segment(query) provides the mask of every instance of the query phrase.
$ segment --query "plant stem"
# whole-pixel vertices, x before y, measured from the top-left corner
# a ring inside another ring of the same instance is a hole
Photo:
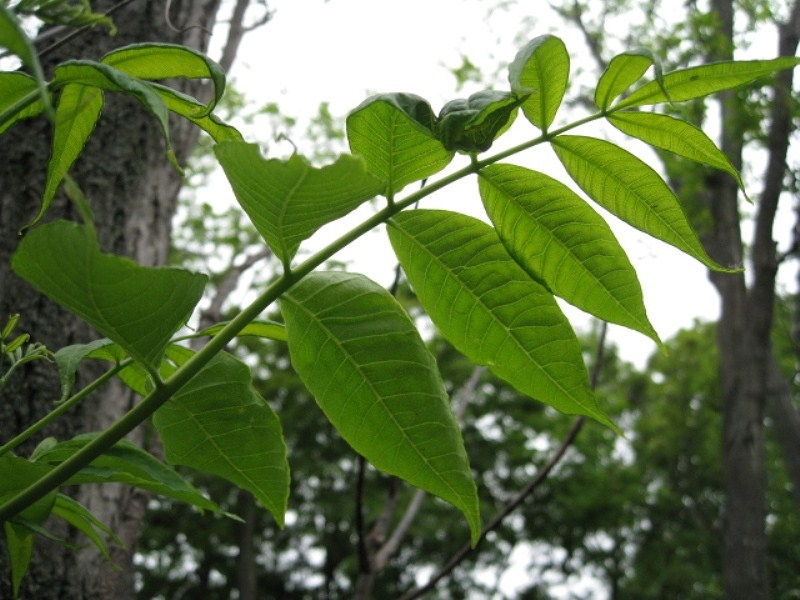
[[[187,383],[247,325],[299,281],[338,252],[377,226],[386,223],[391,217],[435,192],[469,175],[478,173],[481,168],[545,142],[562,133],[603,117],[604,113],[597,113],[558,129],[481,160],[473,161],[467,166],[383,208],[354,228],[308,258],[290,271],[286,271],[257,298],[246,307],[200,350],[144,399],[91,442],[56,467],[52,471],[23,490],[0,506],[0,522],[11,518],[56,488],[111,447],[151,415],[174,395]]]
[[[5,444],[0,447],[0,456],[5,454],[34,435],[39,431],[76,405],[87,396],[126,367],[134,362],[130,358],[112,368],[96,379],[70,398],[59,404],[56,408]]]

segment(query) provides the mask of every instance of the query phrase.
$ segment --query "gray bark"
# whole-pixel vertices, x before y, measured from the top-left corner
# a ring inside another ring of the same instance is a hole
[[[102,250],[128,256],[145,265],[163,264],[168,257],[170,225],[181,180],[165,159],[163,143],[152,118],[134,102],[108,95],[101,121],[72,173],[92,203]],[[89,328],[27,286],[8,270],[9,259],[19,240],[17,233],[32,217],[38,208],[49,150],[50,130],[44,118],[17,125],[0,137],[0,321],[15,311],[21,314],[20,328],[52,349],[88,341],[96,336]],[[21,597],[38,599],[134,598],[131,564],[132,553],[147,500],[146,495],[122,486],[87,486],[75,491],[77,497],[122,538],[127,548],[114,550],[114,559],[124,568],[114,569],[93,550],[70,552],[57,544],[40,540]],[[181,43],[205,51],[209,40],[206,31],[213,27],[220,0],[172,0],[169,18],[179,27],[199,25],[176,33],[165,23],[165,3],[150,0],[131,3],[113,17],[120,31],[113,39],[99,29],[85,32],[46,57],[45,68],[69,58],[97,59],[114,47],[142,41]],[[48,412],[59,395],[57,376],[51,365],[36,362],[20,372],[3,391],[0,406],[0,439],[5,440]],[[65,440],[81,432],[103,429],[131,407],[135,399],[122,385],[110,385],[86,399],[82,406],[42,433]],[[171,138],[180,161],[185,161],[199,134],[191,126],[175,121]],[[0,597],[11,597],[6,550],[0,553]],[[50,217],[77,219],[72,208],[62,199],[56,201]],[[61,527],[53,532],[75,544],[86,542]],[[94,10],[104,11],[115,3],[107,0],[92,2]],[[17,450],[25,456],[41,436]],[[85,383],[98,373],[83,372],[79,380]]]

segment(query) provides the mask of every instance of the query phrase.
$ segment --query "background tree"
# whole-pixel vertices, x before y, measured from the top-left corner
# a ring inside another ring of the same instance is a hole
[[[152,118],[130,99],[110,97],[97,129],[72,173],[90,202],[103,249],[128,256],[145,265],[165,264],[170,249],[170,225],[182,179],[165,158],[165,149]],[[0,315],[21,311],[20,328],[52,349],[90,339],[91,331],[82,321],[47,300],[9,271],[9,259],[18,242],[18,232],[35,216],[39,203],[50,150],[49,125],[44,118],[18,124],[5,134],[0,153]],[[34,559],[22,597],[42,599],[95,598],[124,598],[133,595],[131,556],[147,501],[147,495],[124,486],[80,487],[79,500],[120,535],[126,549],[114,548],[112,558],[124,568],[118,571],[91,548],[77,553],[58,544],[43,542]],[[98,0],[91,5],[96,13],[108,13],[116,25],[116,35],[110,36],[104,27],[84,28],[75,36],[63,28],[48,32],[39,46],[45,69],[70,58],[99,58],[112,49],[127,44],[148,41],[182,44],[203,51],[207,49],[221,3],[217,0],[159,2]],[[0,438],[7,439],[50,410],[59,393],[58,377],[50,365],[32,363],[2,391],[3,401],[0,405]],[[63,440],[81,432],[104,429],[130,407],[134,396],[121,384],[115,383],[89,398],[80,408],[43,433]],[[229,69],[244,31],[248,1],[235,2],[221,63]],[[193,125],[175,121],[171,139],[179,162],[185,164],[200,132]],[[0,597],[11,597],[7,558],[0,552]],[[51,217],[77,218],[76,208],[61,196]],[[86,382],[99,375],[87,369],[82,376]],[[65,528],[57,534],[71,541]]]

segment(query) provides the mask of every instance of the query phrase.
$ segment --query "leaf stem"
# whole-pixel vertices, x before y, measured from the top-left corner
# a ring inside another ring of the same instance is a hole
[[[133,362],[131,358],[118,364],[113,368],[107,371],[70,398],[61,403],[53,410],[5,444],[0,447],[0,457],[24,442],[39,431],[76,405],[87,396],[125,368]]]
[[[481,168],[545,142],[562,133],[603,117],[603,113],[597,113],[481,160],[474,161],[464,167],[385,207],[311,256],[291,270],[286,269],[283,274],[246,307],[200,350],[151,393],[92,441],[44,476],[0,506],[0,522],[11,518],[60,485],[111,447],[151,415],[174,395],[187,383],[247,325],[295,284],[341,250],[379,225],[386,223],[391,217],[435,192],[469,175],[477,173]]]

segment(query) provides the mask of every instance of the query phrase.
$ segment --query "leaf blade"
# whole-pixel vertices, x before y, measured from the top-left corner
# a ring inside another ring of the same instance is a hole
[[[664,82],[660,64],[654,55],[647,49],[635,49],[620,54],[611,59],[597,84],[594,97],[595,103],[601,110],[607,109],[615,99],[627,90],[630,86],[641,78],[650,66],[656,66],[656,80]]]
[[[102,334],[116,342],[132,357],[151,368],[157,368],[169,339],[187,320],[202,294],[207,278],[203,275],[177,269],[143,267],[128,259],[102,253],[92,232],[86,227],[64,221],[55,221],[36,228],[25,236],[12,258],[12,269],[21,277],[55,301],[81,317]]]
[[[313,167],[302,157],[295,154],[286,161],[263,158],[257,145],[238,142],[225,142],[215,146],[215,153],[225,172],[239,202],[259,232],[279,259],[286,265],[291,260],[302,242],[322,226],[347,214],[367,200],[383,191],[383,184],[367,172],[362,161],[356,157],[342,154],[336,162],[319,169]]]
[[[550,292],[530,278],[506,252],[491,227],[474,218],[448,211],[430,210],[414,210],[401,213],[393,218],[388,229],[391,243],[421,303],[437,327],[456,348],[476,363],[489,365],[494,372],[525,394],[568,414],[584,414],[616,429],[598,407],[591,390],[577,339]]]
[[[647,316],[636,272],[605,221],[565,185],[541,173],[511,165],[494,165],[480,171],[479,186],[484,205],[501,241],[517,263],[537,280],[542,280],[551,291],[573,305],[604,320],[620,324],[640,332],[661,343]]]
[[[593,200],[613,214],[634,227],[675,247],[715,271],[732,272],[736,270],[720,266],[708,256],[689,223],[678,200],[660,176],[647,165],[630,153],[616,145],[600,139],[580,136],[560,136],[552,140],[554,150],[571,177]]]
[[[509,80],[512,92],[528,98],[522,103],[522,110],[529,121],[544,132],[552,123],[565,94],[570,70],[570,58],[563,41],[558,37],[551,35],[543,35],[532,40],[518,52],[514,60],[509,67]]]
[[[402,478],[448,501],[463,513],[469,524],[473,544],[477,542],[480,532],[477,493],[471,475],[459,428],[450,409],[443,383],[434,362],[412,322],[388,292],[363,276],[337,272],[311,274],[290,290],[280,304],[286,321],[292,364],[325,413],[346,441],[379,469]],[[363,319],[365,309],[369,311],[370,319]]]
[[[224,352],[217,355],[192,379],[153,415],[153,422],[164,444],[166,459],[173,464],[179,464],[220,476],[251,493],[273,516],[278,524],[283,528],[289,491],[289,469],[286,449],[278,417],[252,386],[250,372],[246,365]]]

